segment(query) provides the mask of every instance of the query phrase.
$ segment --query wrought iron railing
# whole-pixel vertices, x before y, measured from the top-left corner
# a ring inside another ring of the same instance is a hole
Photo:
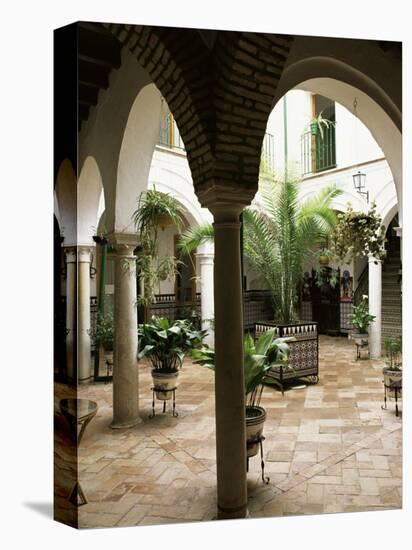
[[[174,149],[184,150],[185,148],[178,129],[177,124],[173,116],[173,114],[169,112],[162,120],[160,125],[159,134],[159,145],[169,148]]]
[[[327,128],[322,128],[322,133],[318,130],[317,134],[313,135],[310,130],[301,135],[301,163],[303,176],[331,169],[336,167],[336,136],[335,125],[331,125]]]
[[[274,135],[269,133],[265,133],[262,148],[262,156],[267,167],[268,168],[273,170],[275,165],[275,154],[274,139]]]
[[[354,293],[353,301],[354,305],[358,305],[361,301],[363,295],[368,295],[369,279],[369,268],[367,263],[358,280],[358,285]]]

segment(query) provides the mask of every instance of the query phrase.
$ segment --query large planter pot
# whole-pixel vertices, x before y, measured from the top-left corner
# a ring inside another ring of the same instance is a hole
[[[246,406],[246,427],[247,449],[247,457],[249,458],[255,456],[259,450],[260,437],[262,436],[264,424],[266,417],[266,413],[265,409],[259,406]]]
[[[172,397],[172,391],[169,391],[177,387],[177,379],[179,372],[177,371],[169,373],[162,372],[154,369],[151,372],[153,380],[153,385],[155,389],[157,399],[164,401],[170,400]]]
[[[255,324],[255,336],[256,340],[262,333],[274,328],[276,337],[294,337],[296,340],[289,343],[290,350],[289,363],[289,368],[278,366],[274,367],[267,372],[266,378],[269,383],[271,379],[277,382],[283,392],[285,382],[295,379],[306,378],[313,383],[317,383],[319,379],[318,360],[318,352],[319,348],[317,322],[301,322],[285,325],[264,321]]]
[[[393,370],[389,367],[385,367],[383,370],[384,380],[384,384],[386,388],[386,393],[387,397],[395,399],[395,397],[399,398],[402,397],[402,370]]]

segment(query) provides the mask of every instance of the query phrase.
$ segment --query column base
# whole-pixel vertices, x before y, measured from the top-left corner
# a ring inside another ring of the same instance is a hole
[[[90,384],[91,380],[91,377],[88,378],[80,380],[78,380],[78,384],[81,385]]]
[[[111,425],[109,426],[113,429],[124,429],[133,427],[143,422],[142,417],[138,417],[132,420],[122,422],[112,421]]]
[[[217,520],[226,519],[244,519],[250,517],[247,506],[246,504],[236,508],[221,508],[218,504],[217,511]]]

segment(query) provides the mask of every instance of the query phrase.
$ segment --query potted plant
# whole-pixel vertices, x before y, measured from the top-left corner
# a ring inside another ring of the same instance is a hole
[[[368,295],[363,295],[361,300],[358,305],[354,306],[353,311],[351,315],[351,319],[352,323],[356,330],[356,331],[351,334],[357,344],[362,346],[367,345],[368,341],[368,329],[371,323],[375,320],[375,316],[369,313],[368,302]]]
[[[247,453],[248,459],[257,454],[266,416],[266,410],[259,405],[263,389],[263,383],[268,370],[277,366],[287,367],[290,349],[288,343],[295,340],[295,338],[275,338],[275,329],[264,332],[255,342],[249,333],[244,340],[244,379],[246,402],[246,423]],[[204,345],[201,349],[193,349],[192,354],[194,362],[213,369],[215,365],[215,350]]]
[[[90,335],[97,349],[102,347],[105,353],[105,357],[106,361],[109,365],[113,365],[114,332],[114,320],[112,310],[105,313],[99,312],[97,314],[95,327],[90,330]]]
[[[321,248],[319,251],[319,264],[322,266],[327,266],[329,263],[330,257],[330,253],[329,249],[325,248]]]
[[[165,318],[152,317],[151,323],[139,325],[138,330],[138,359],[148,358],[152,365],[152,377],[157,399],[165,401],[171,399],[171,389],[176,387],[178,375],[186,353],[199,346],[206,335],[206,331],[194,329],[191,322],[187,320],[177,320],[172,322]]]
[[[386,230],[382,223],[381,217],[376,212],[376,204],[373,203],[369,212],[355,212],[349,203],[346,213],[341,213],[337,215],[337,222],[332,235],[332,246],[333,252],[338,259],[347,261],[358,257],[371,256],[383,260],[386,255],[385,244],[386,240],[385,235]]]
[[[385,352],[385,359],[386,367],[383,368],[384,382],[387,396],[391,398],[401,397],[402,393],[402,338],[400,336],[395,338],[384,338],[383,344]]]
[[[323,133],[324,129],[328,129],[330,126],[334,126],[335,122],[325,118],[322,116],[323,110],[317,116],[312,119],[309,123],[310,130],[312,135],[315,136],[319,133],[323,141]]]
[[[173,254],[162,258],[159,257],[159,227],[162,231],[169,225],[173,224],[180,235],[184,223],[183,212],[176,198],[158,191],[155,189],[143,191],[139,196],[137,208],[131,216],[140,239],[140,250],[137,259],[138,274],[141,280],[142,293],[138,297],[138,305],[148,306],[153,302],[156,292],[160,292],[160,282],[174,277],[177,273],[177,266],[179,261]]]

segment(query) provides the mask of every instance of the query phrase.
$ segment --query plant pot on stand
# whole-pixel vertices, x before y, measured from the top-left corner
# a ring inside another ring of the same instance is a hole
[[[384,396],[384,405],[381,407],[386,410],[387,406],[387,398],[395,400],[395,406],[396,416],[400,415],[399,414],[398,405],[398,399],[402,398],[402,369],[393,369],[390,367],[383,368],[384,384],[385,393]]]

